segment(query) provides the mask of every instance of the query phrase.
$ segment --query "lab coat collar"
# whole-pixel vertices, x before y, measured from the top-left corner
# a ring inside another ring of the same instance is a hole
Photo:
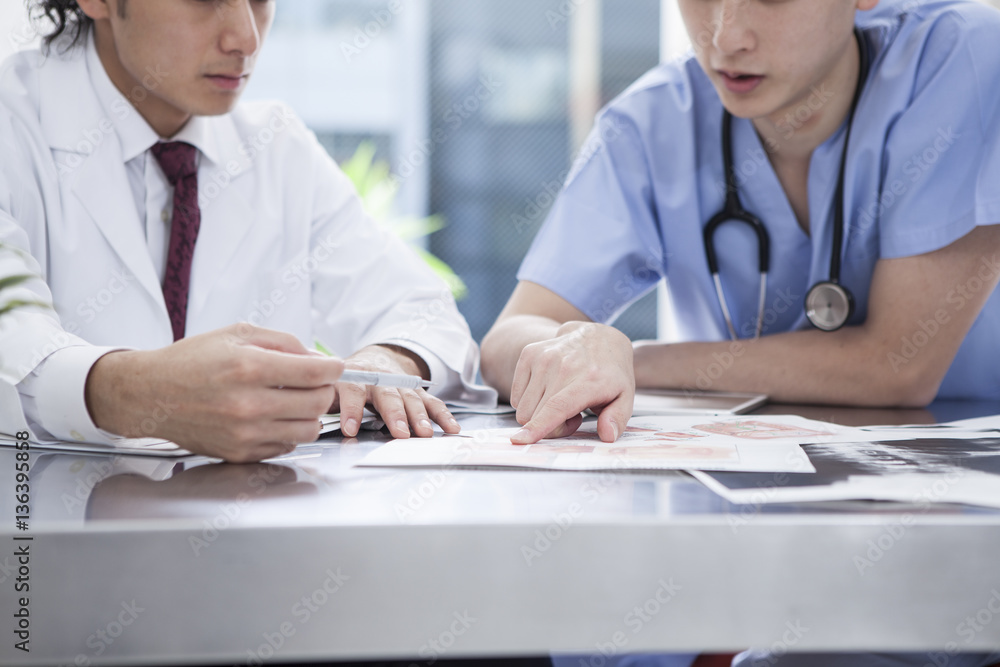
[[[122,150],[122,162],[127,163],[149,150],[159,139],[157,134],[113,83],[106,71],[96,50],[96,41],[91,34],[88,38],[85,49],[86,64],[92,88],[100,105],[103,118],[113,119]],[[148,94],[145,88],[137,88],[134,94]]]
[[[128,185],[128,178],[116,121],[139,117],[132,107],[111,106],[112,116],[105,113],[88,72],[86,48],[77,47],[64,54],[51,53],[39,70],[39,90],[40,124],[51,148],[68,153],[68,157],[56,158],[60,180],[70,187],[75,198],[90,216],[117,255],[122,266],[128,270],[158,306],[162,315],[160,325],[169,329],[169,321],[159,279],[149,254],[142,224]],[[157,140],[153,132],[151,145]],[[129,140],[140,140],[138,134]]]

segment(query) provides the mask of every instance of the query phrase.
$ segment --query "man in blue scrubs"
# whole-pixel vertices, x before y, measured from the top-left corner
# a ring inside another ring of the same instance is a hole
[[[520,283],[483,344],[483,374],[515,407],[523,429],[512,441],[526,444],[575,432],[587,407],[599,413],[598,431],[603,441],[615,441],[631,414],[635,386],[764,392],[777,401],[872,406],[922,406],[936,398],[1000,399],[1000,296],[994,293],[1000,271],[1000,13],[969,1],[787,0],[677,0],[694,48],[689,57],[655,68],[605,109],[519,274]],[[730,221],[714,234],[720,291],[709,272],[703,229],[723,207],[728,189],[721,142],[724,109],[731,113],[733,183],[743,207],[763,221],[771,255],[763,291],[757,237],[750,226]],[[669,284],[679,342],[634,343],[607,324],[665,277]],[[840,262],[839,283],[853,294],[854,309],[844,326],[828,332],[811,326],[805,314],[806,297],[813,285],[831,280],[833,262]],[[928,657],[785,656],[745,655],[739,664],[926,664]],[[999,656],[949,656],[950,664],[984,665],[1000,660]],[[844,240],[834,252],[833,240],[839,217]]]

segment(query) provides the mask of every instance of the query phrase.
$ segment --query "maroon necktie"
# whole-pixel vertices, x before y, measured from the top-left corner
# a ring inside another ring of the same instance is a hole
[[[157,143],[152,147],[152,151],[171,185],[175,188],[169,247],[163,284],[163,292],[173,331],[175,341],[184,338],[193,254],[200,226],[200,214],[198,199],[196,148],[184,142]]]

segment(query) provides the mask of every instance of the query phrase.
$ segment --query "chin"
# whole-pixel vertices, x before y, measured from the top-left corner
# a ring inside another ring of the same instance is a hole
[[[727,92],[720,94],[720,101],[733,117],[747,119],[755,119],[769,116],[775,112],[776,105],[761,98],[736,97]]]
[[[224,99],[218,99],[206,101],[202,104],[198,105],[198,108],[194,111],[194,115],[205,116],[218,116],[230,113],[237,105],[239,101],[239,96],[235,95]]]

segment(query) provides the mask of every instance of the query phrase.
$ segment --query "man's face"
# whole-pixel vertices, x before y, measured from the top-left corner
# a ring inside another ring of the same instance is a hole
[[[700,65],[714,85],[723,104],[734,116],[748,118],[782,116],[802,105],[817,91],[823,100],[822,86],[848,54],[853,38],[855,11],[861,4],[874,6],[875,2],[851,0],[678,0],[683,19]]]
[[[98,31],[109,26],[120,70],[112,79],[131,79],[114,83],[127,95],[138,84],[147,90],[142,96],[140,107],[158,107],[157,114],[176,112],[185,115],[217,115],[226,113],[234,107],[245,87],[264,39],[272,23],[275,5],[273,0],[126,0],[107,0],[106,22],[98,21]],[[96,4],[97,0],[80,0],[81,8]]]

